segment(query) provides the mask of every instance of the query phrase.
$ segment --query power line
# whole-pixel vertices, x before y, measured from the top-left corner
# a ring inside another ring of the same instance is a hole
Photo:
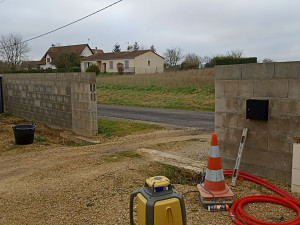
[[[121,0],[117,1],[105,7],[90,14],[74,21],[70,23],[55,29],[50,31],[34,37],[21,42],[20,43],[20,44],[31,41],[38,38],[45,36],[51,33],[55,32],[71,25],[76,23],[89,17],[100,12],[113,6],[119,3],[124,0]],[[0,47],[0,49],[3,49],[3,47]],[[2,2],[4,1],[6,0],[2,0]],[[10,47],[9,45],[8,47]]]

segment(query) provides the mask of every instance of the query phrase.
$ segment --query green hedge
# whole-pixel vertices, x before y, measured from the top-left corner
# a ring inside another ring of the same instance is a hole
[[[95,72],[97,76],[98,74],[99,76],[100,71],[99,67],[96,65],[94,64],[90,66],[86,69],[86,72]]]
[[[230,57],[218,57],[214,58],[215,62],[215,65],[222,65],[239,64],[244,64],[253,63],[257,63],[257,58],[255,57],[244,58],[238,57],[234,57],[228,56]]]

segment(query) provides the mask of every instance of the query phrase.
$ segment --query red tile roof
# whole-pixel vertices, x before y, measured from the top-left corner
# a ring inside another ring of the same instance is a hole
[[[138,50],[136,51],[132,51],[118,52],[114,52],[99,54],[92,55],[84,58],[83,57],[82,61],[91,61],[117,59],[132,59],[140,55],[144,54],[148,52],[151,52],[151,50]],[[158,54],[154,53],[155,54],[162,58],[164,58],[158,55]]]
[[[96,54],[100,54],[104,53],[104,51],[100,49],[92,49],[93,53]]]
[[[53,59],[59,55],[61,53],[74,53],[80,55],[85,48],[88,47],[93,53],[93,51],[89,46],[88,44],[81,44],[79,45],[61,46],[54,46],[49,48],[48,50],[41,59],[39,64],[44,64],[46,63],[45,59],[46,59],[47,54]]]

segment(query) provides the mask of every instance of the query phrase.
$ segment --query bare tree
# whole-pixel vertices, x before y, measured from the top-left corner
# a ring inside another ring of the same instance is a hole
[[[239,49],[232,49],[234,50],[227,51],[226,56],[238,57],[239,58],[243,56],[243,50]]]
[[[26,42],[23,42],[23,37],[19,34],[11,34],[13,33],[6,35],[2,35],[0,41],[0,55],[6,63],[7,62],[10,66],[11,70],[16,70],[21,63],[27,58],[26,53],[30,50]]]
[[[174,66],[178,64],[178,63],[182,58],[182,49],[179,47],[174,47],[176,48],[167,49],[165,53],[164,52],[165,62],[171,66]]]
[[[181,64],[181,69],[185,70],[192,69],[198,69],[200,65],[201,61],[200,57],[194,53],[188,53],[185,57],[182,63]]]
[[[274,63],[275,61],[271,59],[267,58],[266,58],[262,60],[262,63]]]

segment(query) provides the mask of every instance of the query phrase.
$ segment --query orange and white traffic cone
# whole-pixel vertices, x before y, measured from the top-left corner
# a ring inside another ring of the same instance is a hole
[[[234,194],[225,183],[224,178],[220,154],[218,145],[217,136],[214,132],[212,135],[211,144],[209,155],[204,183],[196,185],[200,193],[200,199],[203,204],[233,204],[233,198]]]

